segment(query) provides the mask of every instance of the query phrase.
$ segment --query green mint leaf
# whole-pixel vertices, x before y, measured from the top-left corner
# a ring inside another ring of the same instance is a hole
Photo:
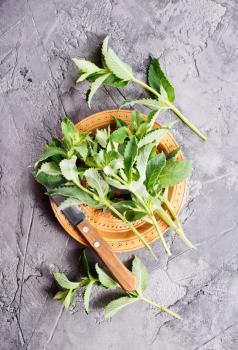
[[[59,186],[65,182],[65,180],[62,175],[53,176],[51,175],[46,174],[43,172],[41,172],[35,175],[34,174],[36,181],[47,188],[51,189]]]
[[[81,74],[81,76],[76,80],[76,84],[80,84],[79,83],[84,81],[90,77],[91,73],[85,73]]]
[[[116,124],[116,128],[120,128],[120,127],[124,126],[128,127],[128,124],[122,119],[114,115],[112,115],[112,118],[115,120]]]
[[[162,127],[164,128],[160,128],[154,129],[148,133],[139,141],[138,146],[140,148],[148,144],[150,144],[155,142],[157,146],[161,141],[161,140],[168,131],[168,128],[166,127]]]
[[[159,176],[166,164],[166,157],[164,153],[163,152],[149,160],[146,169],[146,186],[149,191],[152,191],[154,187],[154,185],[158,183]]]
[[[143,211],[136,211],[132,209],[129,209],[124,212],[124,215],[128,221],[133,222],[139,220],[140,220],[146,216],[148,214]]]
[[[75,290],[71,290],[71,296],[70,305],[72,305],[74,301],[75,296],[78,291],[78,289],[73,289]],[[84,286],[83,285],[83,282],[80,282],[80,287]]]
[[[128,83],[128,81],[125,81],[120,79],[113,74],[111,72],[110,74],[104,82],[104,85],[106,85],[114,87],[125,87]]]
[[[47,146],[44,151],[42,155],[38,158],[34,166],[36,168],[37,168],[39,164],[43,161],[56,155],[60,155],[64,157],[66,157],[66,152],[61,148],[53,146]]]
[[[101,149],[98,153],[96,157],[97,164],[100,164],[100,168],[102,165],[102,163],[103,165],[105,161],[105,157],[106,151]]]
[[[80,284],[80,282],[72,282],[68,279],[64,273],[61,273],[57,272],[53,274],[55,279],[59,285],[63,288],[68,289],[72,289],[79,288]]]
[[[112,203],[114,204],[112,205],[118,210],[123,213],[127,210],[130,209],[134,210],[133,209],[137,208],[137,206],[135,202],[136,201],[130,200],[121,200],[117,202]]]
[[[100,268],[98,264],[96,264],[95,267],[96,271],[98,275],[99,282],[106,288],[110,289],[114,289],[119,287],[118,283],[108,275],[104,272],[104,270]]]
[[[88,276],[90,280],[93,278],[90,272],[89,266],[86,254],[85,255],[85,251],[84,249],[82,256],[82,268],[84,273]]]
[[[84,59],[80,59],[74,58],[72,60],[75,64],[79,70],[80,73],[86,73],[86,75],[90,75],[94,73],[100,72],[101,70],[100,68],[93,63]],[[77,82],[85,80],[87,77],[82,78],[82,75],[80,80],[80,77]]]
[[[142,99],[136,99],[126,100],[121,106],[121,107],[125,107],[130,105],[132,106],[136,104],[140,104],[145,106],[153,110],[165,110],[169,108],[161,101],[155,99],[149,98],[144,98]]]
[[[160,93],[161,82],[156,68],[157,68],[156,64],[154,64],[154,60],[152,57],[151,59],[148,70],[148,83],[150,87],[151,87],[159,93]]]
[[[103,40],[102,47],[102,55],[104,59],[106,55],[108,50],[108,43],[110,36],[108,36]]]
[[[136,289],[138,292],[140,294],[146,290],[148,286],[148,274],[147,270],[145,266],[139,258],[135,256],[134,260],[133,258],[132,269],[132,273],[136,276],[137,280],[137,289]]]
[[[105,160],[105,164],[107,165],[111,163],[112,161],[116,161],[116,164],[115,162],[111,165],[115,166],[117,164],[117,160],[119,160],[120,156],[120,155],[117,151],[113,150],[112,150],[108,152],[105,152],[104,158]]]
[[[96,132],[95,138],[96,140],[102,148],[106,148],[108,139],[108,134],[106,129],[97,129]]]
[[[109,187],[106,181],[104,180],[96,169],[90,168],[85,171],[84,175],[90,187],[97,192],[100,197],[103,198],[106,196],[109,190]]]
[[[124,155],[124,159],[125,173],[129,181],[130,182],[132,178],[132,168],[135,162],[138,150],[138,148],[136,138],[135,136],[132,136],[126,145]]]
[[[123,158],[120,157],[120,154],[119,157],[119,158],[110,161],[110,164],[106,165],[103,170],[106,175],[110,176],[114,176],[118,171],[119,170],[124,168]]]
[[[139,180],[140,181],[135,181],[133,180],[130,185],[130,188],[134,191],[132,192],[137,193],[141,196],[139,197],[148,198],[150,196],[144,184]],[[138,206],[138,203],[137,204]]]
[[[105,61],[106,64],[109,69],[114,75],[120,79],[125,81],[129,81],[133,79],[133,75],[132,68],[127,64],[122,61],[116,54],[113,50],[107,47],[108,41],[108,36],[104,41],[102,51]]]
[[[96,282],[96,279],[91,276],[90,278],[84,277],[83,276],[80,282],[80,287],[84,287],[89,284],[90,281],[93,280]]]
[[[90,108],[91,106],[91,102],[92,98],[98,89],[110,75],[110,73],[107,73],[97,78],[91,85],[90,90],[87,96],[87,101]]]
[[[76,128],[74,124],[65,116],[63,119],[63,121],[61,123],[61,128],[63,136],[68,136],[68,134],[74,134],[76,132]]]
[[[97,157],[99,149],[98,145],[99,147],[99,145],[96,139],[94,142],[89,144],[90,153],[93,157]],[[107,132],[105,129],[102,131]]]
[[[148,115],[146,119],[144,120],[140,124],[136,130],[136,135],[139,140],[144,137],[147,133],[153,129],[155,123],[160,112],[159,110],[155,111],[151,111]]]
[[[102,208],[102,207],[101,203],[100,203],[95,200],[87,193],[81,189],[75,186],[64,186],[66,187],[61,187],[55,188],[49,192],[49,195],[52,195],[57,194],[62,195],[66,197],[69,197],[74,198],[78,200],[82,203],[94,208]]]
[[[67,310],[68,310],[72,302],[72,290],[68,290],[68,292],[63,302],[66,309]]]
[[[65,200],[58,206],[57,211],[61,211],[72,206],[77,205],[83,204],[81,200],[74,198],[70,197]]]
[[[130,129],[136,131],[139,127],[142,124],[143,120],[142,114],[138,111],[137,110],[133,110],[132,115],[131,113],[130,125]]]
[[[125,140],[128,135],[128,127],[124,126],[121,127],[117,129],[111,134],[110,139],[113,142],[120,143],[118,144],[123,144]]]
[[[148,131],[151,131],[152,130],[157,119],[159,115],[160,111],[158,110],[156,111],[151,111],[148,115],[146,122],[148,126]]]
[[[80,138],[80,134],[73,123],[65,116],[61,124],[61,127],[63,136],[63,140],[62,140],[64,147],[68,150],[70,150],[74,144],[82,140],[78,139]],[[82,133],[83,136],[86,133]],[[86,137],[87,133],[85,136]]]
[[[108,176],[105,177],[105,178],[108,184],[115,188],[123,190],[126,190],[127,188],[126,186],[122,184],[118,181],[113,179]],[[113,175],[111,174],[110,174],[108,175]]]
[[[182,150],[180,149],[182,148],[178,147],[172,151],[168,154],[166,155],[166,159],[169,160],[176,160],[178,153]]]
[[[53,299],[58,300],[65,300],[66,297],[68,293],[68,290],[64,290],[66,291],[61,291],[57,292]]]
[[[71,159],[66,159],[62,160],[59,164],[61,171],[62,175],[69,181],[73,181],[76,183],[80,182],[79,181],[78,172],[76,165],[77,156],[76,158],[75,154]]]
[[[140,177],[140,181],[142,184],[145,180],[146,176],[146,171],[147,165],[151,152],[154,147],[154,143],[150,143],[140,148],[138,153],[137,160],[137,164],[136,162],[138,172],[139,172]]]
[[[142,122],[144,123],[141,123],[137,130],[135,132],[136,137],[138,141],[145,136],[148,131],[149,131],[149,127],[147,122]]]
[[[84,307],[87,314],[89,311],[89,306],[90,296],[92,289],[93,286],[95,282],[94,280],[91,280],[85,288],[83,295],[83,296]]]
[[[124,308],[124,307],[137,301],[137,298],[135,297],[131,297],[127,296],[125,297],[121,297],[111,302],[106,306],[105,311],[105,317],[108,318],[113,316],[118,312]]]
[[[93,157],[88,156],[85,161],[85,164],[89,167],[93,167],[98,168],[98,165],[96,161]]]
[[[161,93],[161,86],[162,86],[167,94],[168,100],[172,103],[175,99],[175,94],[174,89],[170,83],[162,70],[160,66],[159,60],[155,58],[152,58],[149,66],[148,77],[148,81],[150,86],[160,93]]]
[[[108,73],[108,69],[104,70],[106,69],[101,69],[101,71],[100,72],[89,75],[87,79],[90,83],[94,82],[94,81],[103,75]]]
[[[88,153],[88,148],[86,143],[83,143],[79,145],[74,147],[74,149],[77,155],[84,161],[86,160]]]
[[[75,126],[76,131],[74,141],[74,145],[77,146],[84,143],[87,139],[90,139],[89,134],[88,132],[84,131],[79,131]]]
[[[49,146],[58,147],[63,149],[63,145],[61,141],[54,137],[51,140],[50,144],[49,145]],[[62,155],[55,155],[51,157],[50,160],[51,160],[58,164],[62,159]]]
[[[45,162],[47,163],[43,163],[37,173],[37,175],[41,173],[42,172],[48,175],[54,176],[61,175],[61,172],[59,166],[54,162]]]
[[[167,161],[166,165],[162,170],[159,176],[159,181],[162,188],[165,188],[170,186],[174,186],[178,184],[186,179],[191,175],[192,169],[192,162],[187,160],[183,160],[179,161],[178,161],[171,160]]]
[[[55,137],[52,137],[51,141],[49,145],[49,146],[60,147],[62,146],[61,141]]]

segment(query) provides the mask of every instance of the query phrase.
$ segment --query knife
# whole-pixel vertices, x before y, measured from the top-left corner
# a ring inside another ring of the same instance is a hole
[[[78,205],[77,205],[66,208],[61,211],[66,218],[69,222],[79,233],[86,241],[100,259],[108,269],[113,276],[124,290],[128,292],[135,291],[137,283],[136,278],[131,271],[129,271],[121,261],[112,251],[108,244],[97,232],[90,224],[87,219],[85,214]],[[51,197],[58,207],[65,199],[62,195],[52,195]]]

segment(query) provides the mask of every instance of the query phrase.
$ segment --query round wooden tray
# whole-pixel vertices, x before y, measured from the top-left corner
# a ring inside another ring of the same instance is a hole
[[[120,220],[116,218],[109,212],[103,212],[84,205],[84,209],[90,223],[107,242],[115,252],[123,252],[135,250],[144,247],[142,243],[128,227],[127,225]],[[132,111],[126,110],[107,110],[92,115],[82,120],[76,124],[77,130],[89,131],[93,131],[98,128],[104,128],[115,123],[112,117],[114,115],[119,117],[127,122],[129,122]],[[176,213],[179,212],[185,199],[186,193],[186,181],[170,188],[168,196],[170,202]],[[50,198],[50,202],[55,215],[63,228],[76,240],[84,245],[86,245],[85,241],[73,227],[61,212],[57,212],[57,206]],[[158,237],[154,231],[152,226],[144,221],[141,220],[134,223],[135,227],[139,230],[148,243],[154,242]],[[159,146],[159,149],[164,151],[166,154],[177,148],[178,145],[170,132],[168,132],[163,138]],[[162,234],[166,231],[169,227],[158,217],[158,221]],[[182,160],[184,157],[181,150],[178,155],[178,159]],[[155,127],[159,127],[159,123],[155,123]]]

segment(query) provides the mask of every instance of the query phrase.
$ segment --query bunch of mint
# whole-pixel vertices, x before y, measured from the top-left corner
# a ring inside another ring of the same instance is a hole
[[[165,125],[158,128],[153,128],[158,113],[151,112],[145,120],[140,113],[136,110],[132,112],[129,124],[114,116],[115,124],[114,130],[109,126],[105,129],[97,129],[95,133],[90,133],[78,131],[72,122],[65,117],[62,123],[62,132],[63,136],[61,140],[53,138],[35,164],[35,179],[49,189],[49,194],[59,194],[65,196],[65,200],[58,209],[62,210],[73,205],[85,204],[91,207],[110,211],[127,225],[143,243],[146,248],[152,252],[151,248],[139,231],[135,227],[134,222],[143,219],[153,226],[161,241],[167,254],[172,254],[158,224],[158,216],[191,248],[195,248],[185,235],[180,220],[168,201],[168,188],[181,182],[190,176],[192,169],[191,161],[185,160],[177,160],[178,148],[169,154],[158,152],[158,146],[161,140],[168,131],[172,125]]]
[[[73,302],[76,295],[83,289],[82,295],[83,297],[84,308],[87,313],[89,312],[89,307],[90,297],[93,286],[97,286],[101,288],[112,290],[119,288],[121,288],[115,280],[110,277],[97,263],[94,269],[89,265],[84,251],[82,259],[82,264],[84,273],[79,282],[71,282],[64,273],[54,273],[54,278],[63,290],[58,292],[55,296],[54,299],[62,301],[67,310]],[[128,305],[138,301],[143,301],[169,314],[178,319],[182,319],[178,314],[158,303],[145,297],[144,293],[148,286],[148,273],[146,268],[138,257],[134,257],[132,264],[132,273],[137,277],[137,289],[134,291],[118,298],[110,302],[105,309],[105,318],[111,317]]]

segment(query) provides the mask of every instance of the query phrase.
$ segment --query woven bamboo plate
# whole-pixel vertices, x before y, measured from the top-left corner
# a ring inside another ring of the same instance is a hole
[[[88,218],[89,222],[108,243],[113,251],[118,252],[123,252],[135,250],[144,247],[142,243],[126,225],[118,219],[113,216],[110,212],[102,212],[101,210],[93,209],[87,206],[83,206]],[[88,131],[93,131],[99,128],[103,128],[114,124],[114,119],[110,116],[115,115],[128,122],[130,121],[131,111],[127,110],[107,110],[92,115],[82,120],[75,125],[79,130]],[[168,196],[172,206],[177,213],[179,212],[184,202],[186,194],[186,181],[185,181],[175,186],[170,188]],[[57,212],[57,206],[50,198],[50,202],[55,215],[63,228],[76,240],[84,245],[87,245],[83,239],[71,225],[61,212]],[[158,237],[154,231],[152,226],[144,221],[141,220],[134,223],[135,226],[149,243],[154,242]],[[161,150],[166,154],[177,148],[178,145],[170,132],[168,132],[161,141],[159,148]],[[158,217],[158,221],[162,234],[166,231],[169,227]],[[178,159],[182,160],[184,157],[181,150],[178,155]],[[154,127],[160,127],[157,122]]]

